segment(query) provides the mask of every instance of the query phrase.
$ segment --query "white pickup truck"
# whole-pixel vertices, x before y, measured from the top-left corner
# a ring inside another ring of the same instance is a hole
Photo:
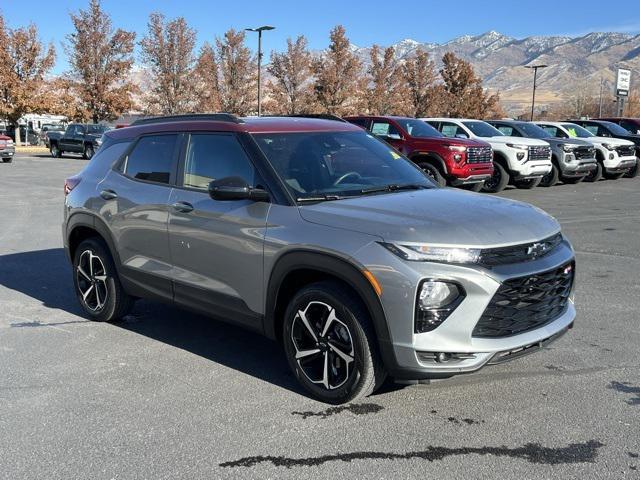
[[[555,122],[541,121],[535,123],[552,135],[565,138],[578,138],[586,141],[592,144],[596,150],[596,158],[598,162],[598,166],[596,170],[591,171],[584,180],[593,182],[599,180],[603,175],[609,179],[618,179],[635,166],[637,161],[635,151],[635,144],[631,141],[618,138],[596,136],[588,130],[576,124],[568,122]]]
[[[483,190],[493,193],[501,191],[509,182],[519,188],[533,188],[539,184],[543,176],[550,172],[552,168],[550,144],[542,140],[529,138],[505,136],[498,130],[486,122],[472,119],[430,118],[421,118],[448,137],[477,139],[489,142],[494,152],[494,175],[485,182]]]

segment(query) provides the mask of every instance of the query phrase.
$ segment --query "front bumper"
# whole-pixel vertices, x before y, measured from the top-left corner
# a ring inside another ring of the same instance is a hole
[[[595,157],[591,158],[583,158],[578,160],[577,161],[573,155],[566,155],[562,163],[562,174],[567,177],[578,177],[586,175],[591,171],[597,169],[597,161]]]
[[[9,158],[14,156],[15,154],[15,147],[6,147],[2,149],[0,149],[0,158]]]
[[[637,159],[635,156],[628,156],[620,157],[615,154],[613,159],[603,161],[604,167],[606,172],[611,173],[620,173],[628,170],[632,168],[636,165]]]
[[[514,278],[524,277],[548,271],[564,265],[574,259],[573,249],[564,239],[561,244],[548,254],[532,261],[486,268],[428,262],[408,262],[391,260],[392,268],[378,269],[372,264],[366,266],[381,283],[383,291],[381,298],[389,329],[389,345],[381,345],[384,350],[387,346],[393,353],[393,363],[386,366],[393,377],[407,380],[448,377],[457,374],[476,371],[486,365],[504,357],[511,357],[520,351],[533,351],[535,346],[554,338],[572,326],[576,313],[572,298],[568,301],[566,309],[557,317],[542,326],[507,337],[483,338],[474,336],[473,331],[481,316],[504,281]],[[418,287],[422,280],[430,278],[458,283],[465,289],[466,297],[442,324],[430,332],[414,333],[415,301]],[[450,358],[447,362],[436,361],[437,353],[449,354]],[[377,265],[390,265],[389,255]],[[384,361],[389,364],[389,354]]]
[[[542,177],[551,171],[552,164],[550,159],[548,160],[535,160],[529,161],[525,160],[524,163],[517,165],[517,169],[514,169],[514,180],[522,180]]]

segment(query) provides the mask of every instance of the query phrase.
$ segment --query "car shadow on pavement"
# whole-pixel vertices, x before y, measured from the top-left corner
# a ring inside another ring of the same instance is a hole
[[[231,324],[193,313],[163,303],[139,300],[130,315],[126,316],[123,321],[112,323],[113,327],[122,328],[195,354],[214,362],[239,371],[299,394],[305,394],[291,373],[280,348],[276,343],[262,336]],[[41,250],[0,255],[0,286],[20,292],[42,302],[44,307],[62,310],[83,317],[82,311],[75,296],[71,273],[71,267],[62,248]],[[31,324],[18,326],[38,326],[46,324],[46,317],[41,324],[38,318]]]

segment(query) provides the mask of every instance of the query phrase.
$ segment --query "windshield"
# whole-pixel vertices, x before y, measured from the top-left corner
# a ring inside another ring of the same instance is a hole
[[[436,187],[417,167],[386,144],[365,132],[315,132],[311,133],[257,133],[252,135],[292,195],[300,201],[329,199],[377,193],[392,191],[399,188],[385,188],[411,185],[417,188],[431,188]]]
[[[517,125],[524,133],[526,137],[535,138],[551,138],[552,136],[546,131],[537,125],[530,123],[521,123]]]
[[[586,129],[575,124],[568,123],[566,124],[562,124],[562,127],[567,130],[570,137],[577,138],[588,138],[596,136]]]
[[[466,121],[462,122],[464,126],[468,128],[473,134],[479,137],[487,137],[504,136],[501,132],[489,124],[485,122],[481,121]]]
[[[401,118],[403,119],[395,119],[398,124],[412,137],[422,138],[445,137],[439,131],[430,125],[423,121],[419,120]]]
[[[104,125],[94,124],[91,124],[87,125],[87,133],[90,134],[101,134],[105,132],[110,129],[108,127]]]
[[[607,129],[609,129],[612,134],[617,135],[625,135],[623,136],[629,135],[629,131],[628,131],[619,125],[612,122],[605,121],[601,122]]]

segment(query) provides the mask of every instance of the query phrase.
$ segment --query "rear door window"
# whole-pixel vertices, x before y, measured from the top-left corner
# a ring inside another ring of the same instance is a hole
[[[496,128],[502,133],[507,136],[519,136],[518,132],[513,129],[514,128],[509,126],[503,125],[497,125]]]
[[[153,135],[141,137],[133,149],[126,158],[123,171],[128,176],[140,180],[167,184],[171,183],[173,173],[175,169],[175,164],[176,152],[178,144],[178,134],[170,134],[168,135]]]
[[[599,133],[599,127],[596,125],[592,125],[586,124],[588,125],[584,125],[584,128],[588,130],[590,132],[595,135],[599,135],[603,132],[600,131]]]
[[[378,136],[394,138],[400,139],[401,137],[400,132],[391,124],[389,122],[373,121],[371,128],[371,133]]]

